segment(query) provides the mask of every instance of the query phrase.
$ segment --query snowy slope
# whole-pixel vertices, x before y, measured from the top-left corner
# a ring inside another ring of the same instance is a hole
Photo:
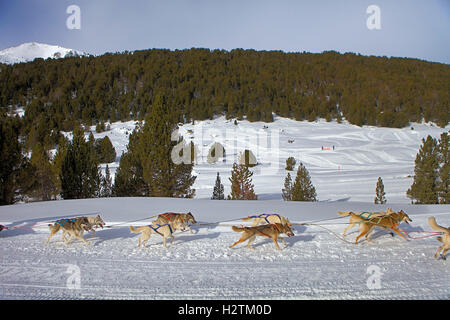
[[[226,195],[230,194],[230,178],[233,161],[237,161],[238,153],[248,148],[256,155],[259,165],[253,168],[253,181],[258,198],[262,200],[281,199],[281,190],[286,176],[285,163],[286,159],[291,156],[305,165],[309,172],[320,201],[356,201],[373,202],[377,178],[382,176],[388,203],[410,203],[405,191],[412,185],[414,170],[414,160],[424,137],[430,135],[439,139],[440,133],[450,130],[450,125],[445,128],[440,128],[430,124],[422,124],[414,123],[402,129],[365,126],[359,127],[345,122],[341,124],[321,120],[316,122],[300,121],[277,117],[273,123],[239,121],[237,127],[232,120],[226,120],[223,116],[213,120],[197,121],[193,124],[183,124],[178,131],[183,135],[186,141],[193,141],[198,148],[197,162],[194,167],[196,198],[207,199],[211,197],[217,173],[220,172],[221,180],[224,185]],[[136,125],[135,121],[111,123],[111,131],[96,134],[94,125],[90,128],[96,139],[108,135],[117,153],[116,162],[109,164],[113,176],[128,142],[128,136]],[[214,164],[207,163],[207,153],[214,142],[221,142],[226,150],[226,162],[221,160]],[[71,133],[64,133],[67,137],[71,138]],[[295,171],[290,174],[295,178]],[[107,164],[102,164],[103,170]]]
[[[146,198],[112,198],[45,202],[0,207],[0,223],[10,226],[26,226],[26,228],[0,231],[0,299],[450,299],[450,278],[448,261],[434,259],[433,255],[440,243],[433,237],[405,241],[398,236],[392,237],[383,230],[376,230],[372,238],[377,244],[364,243],[356,245],[339,240],[331,231],[341,235],[348,218],[317,222],[330,230],[314,226],[295,226],[295,236],[287,239],[288,245],[280,251],[276,250],[271,240],[259,237],[254,243],[255,250],[249,250],[243,245],[227,248],[241,236],[231,230],[231,225],[244,223],[239,218],[266,212],[275,212],[289,217],[292,222],[303,222],[337,218],[337,210],[365,211],[386,208],[369,203],[347,202],[297,203],[274,200],[258,201],[220,201],[189,199]],[[150,222],[142,219],[167,211],[181,212],[192,211],[198,222],[193,228],[194,234],[177,232],[173,246],[165,249],[159,236],[152,236],[146,248],[137,248],[138,236],[127,229],[128,225],[144,225]],[[107,224],[115,228],[98,230],[89,247],[76,240],[69,247],[62,243],[59,235],[53,237],[49,245],[44,245],[48,232],[47,223],[57,218],[93,214],[99,211]],[[401,224],[400,228],[410,231],[430,231],[426,218],[433,215],[441,225],[450,226],[450,205],[393,205],[394,210],[404,209],[414,221],[409,225]],[[76,273],[72,270],[79,270],[79,287],[74,288],[70,278]],[[379,270],[379,286],[374,286],[372,268]],[[347,240],[352,242],[356,235],[356,228],[349,233]],[[411,233],[416,236],[428,235],[421,233]]]
[[[86,55],[85,53],[77,50],[60,47],[60,46],[44,44],[35,42],[25,43],[14,47],[10,47],[0,51],[0,63],[11,64],[19,63],[24,62],[28,62],[32,61],[37,58],[41,58],[45,59],[50,58],[61,58],[73,56],[79,56]]]

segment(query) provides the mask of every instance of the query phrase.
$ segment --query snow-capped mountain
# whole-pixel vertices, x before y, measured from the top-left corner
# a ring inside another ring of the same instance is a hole
[[[24,62],[28,62],[32,61],[37,58],[41,58],[45,59],[50,58],[62,58],[74,56],[82,56],[87,54],[81,51],[61,47],[59,46],[32,42],[30,43],[24,43],[20,45],[14,47],[10,47],[0,51],[0,63],[11,64],[19,63]]]

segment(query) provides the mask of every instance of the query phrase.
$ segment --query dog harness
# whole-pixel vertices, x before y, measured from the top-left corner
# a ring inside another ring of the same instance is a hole
[[[158,215],[166,218],[171,222],[173,222],[172,220],[174,216],[180,215],[177,213],[169,212],[167,213],[162,214]],[[181,215],[179,216],[182,223],[184,223],[184,220]],[[171,216],[172,218],[172,219],[170,218]]]
[[[70,222],[73,223],[77,220],[75,219],[59,219],[61,220],[57,220],[56,223],[60,225],[62,228],[66,222]]]
[[[268,235],[265,233],[261,231],[256,229],[256,231],[265,236],[269,238],[273,238],[269,235]],[[275,225],[277,224],[271,224],[270,223],[271,227],[275,227],[276,230],[280,232],[279,228]]]
[[[154,225],[147,225],[157,233],[161,235],[162,235],[161,233],[157,231],[160,228],[167,225],[169,227],[170,233],[174,233],[173,232],[172,228],[170,224],[166,224],[160,225],[161,224],[156,224],[157,227],[156,228],[152,226]]]
[[[282,222],[282,220],[280,216],[281,215],[269,213],[263,213],[265,214],[261,214],[257,216],[249,216],[249,218],[264,218],[267,223],[270,224],[271,224],[268,219],[268,217],[273,216],[277,216],[279,219],[281,224]]]

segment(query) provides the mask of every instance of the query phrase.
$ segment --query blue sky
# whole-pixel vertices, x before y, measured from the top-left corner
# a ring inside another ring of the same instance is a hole
[[[271,50],[319,52],[330,50],[359,53],[366,55],[410,57],[450,64],[450,0],[320,0],[312,1],[290,0],[99,0],[0,0],[0,49],[32,41],[58,45],[97,54],[108,52],[154,48],[180,49],[198,47],[216,49],[251,48],[259,50]],[[81,11],[81,30],[69,30],[66,26],[67,15],[66,10],[69,5],[78,5]],[[365,11],[369,5],[376,5],[380,8],[381,30],[369,30],[365,24],[369,15]]]

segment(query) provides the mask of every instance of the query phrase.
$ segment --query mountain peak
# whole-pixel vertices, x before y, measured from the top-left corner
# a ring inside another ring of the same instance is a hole
[[[29,43],[24,43],[17,46],[11,47],[5,49],[0,51],[0,63],[11,64],[19,63],[24,62],[28,62],[32,61],[37,58],[41,58],[45,59],[52,58],[62,58],[74,56],[82,56],[87,54],[84,52],[72,49],[65,48],[60,46],[46,44],[35,42],[27,42]]]

